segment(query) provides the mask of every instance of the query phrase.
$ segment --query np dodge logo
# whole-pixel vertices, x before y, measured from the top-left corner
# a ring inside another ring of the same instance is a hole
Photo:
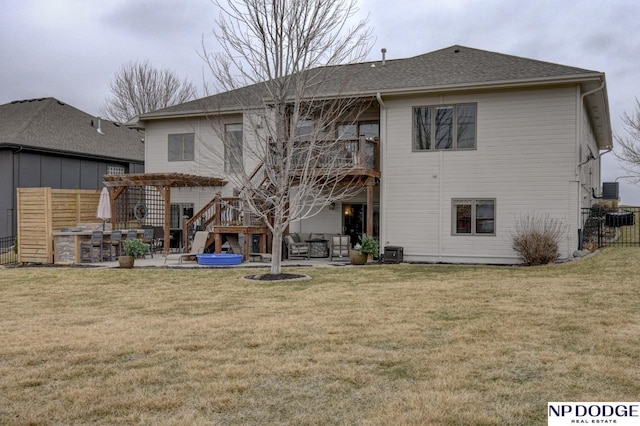
[[[548,426],[554,426],[584,424],[612,424],[625,426],[629,425],[640,426],[640,402],[548,402]]]

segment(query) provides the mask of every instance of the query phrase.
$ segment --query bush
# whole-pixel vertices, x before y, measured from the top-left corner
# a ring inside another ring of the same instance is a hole
[[[126,239],[123,244],[123,248],[126,255],[128,256],[141,257],[149,253],[149,245],[144,243],[139,239]]]
[[[542,216],[538,215],[526,215],[519,218],[516,222],[515,229],[512,234],[513,240],[513,247],[525,265],[542,265],[550,263],[558,259],[559,255],[559,244],[566,232],[563,222],[557,219],[553,219],[546,215]]]
[[[371,237],[366,235],[362,235],[361,241],[360,252],[364,254],[370,255],[373,257],[377,257],[379,254],[379,246],[378,241]]]

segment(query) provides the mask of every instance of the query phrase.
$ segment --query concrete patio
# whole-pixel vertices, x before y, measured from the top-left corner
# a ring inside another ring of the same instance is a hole
[[[181,264],[175,256],[171,257],[165,262],[165,257],[161,254],[154,254],[153,259],[149,256],[135,259],[134,268],[154,267],[167,268],[206,268],[210,269],[223,268],[270,268],[270,262],[266,261],[245,261],[239,265],[229,266],[215,266],[199,265],[196,260],[190,261],[184,260]],[[295,259],[282,261],[282,267],[337,267],[352,266],[348,257],[343,258],[335,258],[332,260],[325,258]],[[109,261],[90,263],[93,267],[114,268],[119,268],[119,263],[116,259],[115,261]]]

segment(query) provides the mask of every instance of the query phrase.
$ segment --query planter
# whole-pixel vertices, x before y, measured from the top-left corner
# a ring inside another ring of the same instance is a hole
[[[366,264],[368,257],[368,255],[360,252],[359,250],[350,250],[350,258],[351,264],[356,265],[362,265]]]
[[[126,268],[128,269],[133,268],[134,264],[134,256],[128,256],[124,255],[119,257],[119,267],[122,268]]]

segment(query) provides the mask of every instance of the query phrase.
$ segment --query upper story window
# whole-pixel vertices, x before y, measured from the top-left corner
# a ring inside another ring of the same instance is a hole
[[[225,139],[224,143],[225,147],[224,151],[225,161],[225,172],[229,173],[241,171],[243,166],[243,127],[242,123],[238,123],[234,124],[229,124],[225,125]]]
[[[459,104],[455,105],[431,106],[413,107],[413,151],[434,150],[460,150],[476,148],[476,104]]]
[[[168,161],[194,161],[194,152],[195,142],[194,133],[186,133],[182,134],[168,134]]]
[[[307,141],[311,139],[314,133],[315,129],[315,123],[313,119],[309,118],[301,119],[296,125],[295,132],[295,137],[297,141]]]
[[[363,136],[368,140],[379,138],[379,122],[359,122],[357,123],[341,124],[336,127],[337,138],[340,140],[352,140],[357,139],[361,136]]]
[[[452,231],[452,235],[495,235],[495,209],[496,203],[495,199],[453,199],[452,204],[453,210],[452,214],[453,218]]]

